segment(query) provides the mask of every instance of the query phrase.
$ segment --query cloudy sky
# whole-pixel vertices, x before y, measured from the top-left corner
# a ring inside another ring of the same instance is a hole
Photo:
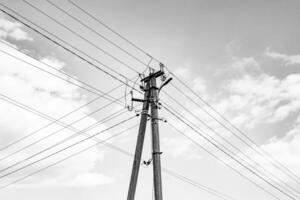
[[[300,52],[299,44],[300,2],[296,0],[239,1],[235,0],[222,1],[212,0],[163,0],[159,1],[129,0],[92,1],[74,0],[81,7],[163,62],[177,76],[227,118],[265,151],[295,174],[290,177],[278,170],[265,158],[260,156],[239,140],[171,85],[165,87],[159,98],[179,112],[187,119],[233,152],[236,157],[255,160],[252,164],[270,177],[270,173],[278,177],[273,184],[284,181],[279,187],[293,196],[300,196],[300,182],[295,175],[300,176]],[[130,104],[129,97],[123,97],[130,89],[111,77],[76,57],[5,14],[0,13],[0,135],[0,198],[9,200],[26,199],[37,200],[46,199],[92,199],[118,200],[126,198],[131,170],[132,158],[104,145],[100,145],[72,158],[16,183],[11,183],[92,145],[100,139],[106,139],[138,123],[138,117],[120,126],[99,134],[98,139],[90,140],[14,173],[8,173],[81,140],[87,136],[78,136],[30,159],[24,160],[46,148],[72,136],[77,131],[84,130],[87,135],[98,133],[127,118],[134,116],[134,112],[126,112],[125,106]],[[45,0],[1,0],[1,8],[15,16],[19,14],[40,26],[39,30],[54,39],[62,38],[64,46],[72,45],[77,53],[88,59],[94,58],[115,70],[113,74],[124,82],[128,81],[121,74],[131,79],[145,70],[144,66],[100,37],[99,33],[120,46],[145,63],[150,62],[148,57],[85,14],[67,0],[52,2],[83,22],[79,23]],[[160,123],[162,166],[237,200],[266,200],[275,198],[248,181],[245,176],[274,195],[284,200],[289,198],[246,170],[224,154],[216,149],[162,108],[159,112],[161,116],[222,160],[218,160],[174,130],[166,123]],[[162,172],[164,199],[178,200],[183,198],[216,200],[221,199]],[[152,166],[141,166],[136,199],[152,200]],[[134,127],[109,142],[133,154],[138,128]],[[150,130],[148,126],[143,157],[147,161],[151,156]],[[173,79],[172,83],[204,108],[209,109],[177,81]],[[112,98],[100,98],[97,94],[114,89],[109,95],[120,100],[119,104],[110,103]],[[202,124],[198,119],[202,120],[241,151],[235,149]],[[107,122],[96,124],[92,129],[86,129],[114,112],[117,117]],[[13,145],[7,145],[31,133],[36,133]],[[151,61],[150,66],[158,70],[158,62]],[[37,111],[33,114],[25,110],[25,106]],[[60,123],[47,125],[58,118]],[[82,82],[91,86],[88,91],[81,87],[87,87]],[[54,135],[33,144],[50,134]],[[226,164],[237,170],[240,174],[229,168]],[[71,124],[66,129],[61,126],[67,124]],[[186,112],[184,108],[191,110],[192,114]],[[178,105],[170,96],[183,105]],[[218,120],[218,115],[210,111]],[[21,161],[17,166],[9,167]],[[74,110],[77,111],[63,117]],[[41,131],[36,131],[45,126]]]

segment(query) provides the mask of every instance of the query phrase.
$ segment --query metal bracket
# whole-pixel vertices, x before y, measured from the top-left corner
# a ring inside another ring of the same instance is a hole
[[[161,71],[158,71],[154,73],[153,73],[146,77],[141,80],[141,82],[147,82],[151,80],[153,78],[155,78],[163,75],[164,73],[164,72],[160,70]]]
[[[157,151],[153,151],[152,153],[153,155],[158,154],[160,155],[164,152]]]
[[[131,100],[134,101],[139,102],[143,102],[148,101],[143,99],[132,98]]]
[[[152,118],[150,119],[162,121],[166,123],[168,121],[164,118]]]

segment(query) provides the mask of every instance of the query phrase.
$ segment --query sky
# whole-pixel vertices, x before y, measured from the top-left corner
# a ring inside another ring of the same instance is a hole
[[[300,2],[295,0],[238,1],[234,0],[221,1],[213,0],[157,0],[151,1],[123,0],[71,0],[159,60],[179,78],[242,131],[265,151],[300,177],[300,51],[299,42]],[[129,117],[135,116],[135,111],[126,112],[125,106],[131,105],[130,96],[123,97],[130,89],[111,77],[83,61],[1,12],[0,17],[0,165],[0,198],[8,200],[27,199],[35,200],[46,199],[91,199],[117,200],[126,198],[132,165],[132,158],[102,144],[81,154],[5,188],[2,187],[55,162],[92,145],[99,140],[109,138],[121,131],[139,123],[138,117],[98,135],[96,140],[88,140],[47,159],[4,177],[3,175],[87,137],[81,135],[6,170],[11,165],[71,136],[76,131],[84,131],[88,134],[96,134]],[[63,13],[45,0],[0,0],[1,8],[15,15],[9,8],[43,28],[42,32],[52,37],[62,38],[65,46],[72,45],[78,54],[100,65],[99,61],[114,70],[113,74],[124,82],[129,82],[124,76],[136,81],[137,72],[142,73],[146,67],[111,44],[97,33],[101,34],[155,69],[159,69],[159,64],[148,57],[79,10],[67,0],[52,2],[81,20],[82,25]],[[288,198],[240,166],[208,143],[162,108],[158,114],[197,142],[217,155],[224,164],[175,131],[166,123],[160,122],[160,130],[162,157],[162,166],[194,180],[199,183],[219,191],[237,200],[268,200],[274,198],[229,168],[226,163],[283,200]],[[279,171],[222,127],[170,85],[166,85],[159,98],[206,132],[241,157],[246,155],[262,165],[270,173],[275,174],[288,185],[299,191],[300,185]],[[182,182],[163,172],[163,198],[178,200],[183,198],[215,200],[221,199],[186,183]],[[135,199],[152,200],[152,167],[142,165]],[[110,140],[112,144],[131,153],[134,151],[138,129],[137,126]],[[237,151],[222,141],[195,118],[184,110],[185,107],[241,150]],[[151,156],[151,132],[148,124],[144,148],[143,159],[148,160]],[[4,149],[7,145],[49,124],[49,119],[60,120],[59,124],[53,124],[16,144]],[[120,104],[111,104],[111,98],[98,98],[99,91],[105,92],[117,87],[110,95],[115,98],[120,98]],[[42,113],[43,117],[31,113],[12,104],[12,99]],[[204,107],[209,109],[174,78],[171,82]],[[97,125],[92,129],[87,128],[115,112],[117,117],[109,121]],[[89,84],[92,92],[82,89],[82,82]],[[36,141],[56,132],[56,134],[31,146]],[[71,124],[71,129],[62,129],[61,124]],[[11,156],[15,151],[30,145],[29,147]],[[168,95],[180,102],[182,107],[175,103]],[[138,112],[142,106],[134,102]],[[77,111],[66,117],[62,117],[76,109]],[[133,92],[134,97],[141,97],[139,93]],[[36,10],[32,6],[41,10],[44,14]],[[93,27],[94,32],[86,27]]]

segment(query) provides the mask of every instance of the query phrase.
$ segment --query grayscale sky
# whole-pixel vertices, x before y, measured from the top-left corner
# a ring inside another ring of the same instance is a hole
[[[300,26],[300,1],[294,0],[155,0],[151,1],[139,0],[71,0],[156,58],[160,60],[183,81],[245,133],[263,149],[300,177]],[[80,88],[81,83],[71,84],[60,79],[71,80],[70,75],[105,92],[119,85],[120,83],[59,47],[3,13],[0,13],[0,148],[46,125],[49,121],[19,108],[7,102],[3,95],[33,108],[56,119],[97,97],[98,96]],[[0,150],[0,199],[11,200],[28,199],[33,200],[64,199],[81,200],[118,200],[126,198],[131,170],[132,158],[104,145],[100,145],[68,160],[7,187],[2,187],[30,174],[90,145],[94,145],[95,141],[88,141],[36,164],[5,177],[3,175],[77,141],[82,140],[85,136],[79,136],[47,152],[10,169],[2,171],[7,167],[73,134],[73,132],[65,129],[54,136],[5,159],[6,156],[52,132],[60,129],[61,125],[52,125],[47,128],[13,146]],[[9,8],[84,52],[89,56],[97,59],[117,72],[116,76],[123,81],[127,80],[120,73],[131,79],[145,70],[145,66],[114,47],[83,25],[89,26],[140,59],[145,63],[149,63],[149,58],[73,6],[68,0],[49,0],[83,21],[84,25],[78,23],[54,7],[45,0],[27,0],[32,4],[60,23],[61,25],[42,14],[22,0],[1,0],[1,8],[16,16]],[[176,132],[166,123],[161,122],[160,127],[162,158],[162,166],[194,180],[238,200],[270,200],[274,198]],[[242,151],[293,188],[300,191],[300,185],[276,169],[265,159],[259,156],[228,132],[172,87],[168,85],[163,89],[235,145]],[[117,99],[121,96],[122,105],[109,104],[109,100],[101,98],[60,121],[68,124],[102,107],[100,111],[73,125],[76,129],[81,130],[130,104],[130,97],[122,97],[131,88],[122,86],[110,94]],[[283,200],[290,199],[251,174],[203,140],[162,108],[160,115],[242,174]],[[187,183],[182,182],[163,172],[163,187],[164,199],[215,200],[220,199]],[[136,199],[152,200],[152,166],[141,166]],[[112,144],[134,154],[137,131],[137,127],[111,140]],[[202,128],[206,129],[198,121],[186,112],[163,92],[159,98]],[[109,127],[127,117],[134,116],[134,112],[128,112],[87,132],[93,134]],[[99,135],[98,139],[104,139],[139,122],[138,117],[126,124]],[[144,148],[143,158],[147,160],[151,157],[150,128],[148,126]],[[135,69],[130,70],[98,49],[103,49]],[[174,80],[173,83],[197,101],[196,97]],[[159,64],[152,60],[150,66],[158,70]],[[206,130],[211,137],[216,137],[212,132]],[[68,26],[73,33],[60,25]],[[134,91],[135,98],[141,96]],[[242,154],[233,150],[238,157]],[[53,74],[46,73],[42,69]]]

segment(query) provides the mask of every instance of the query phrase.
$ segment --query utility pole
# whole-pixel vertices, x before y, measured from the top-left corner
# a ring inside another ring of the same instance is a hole
[[[153,168],[154,188],[155,200],[162,200],[162,189],[161,170],[161,165],[160,154],[161,156],[160,148],[159,133],[158,120],[159,122],[158,115],[158,89],[156,86],[156,79],[152,78],[154,79],[151,79],[151,101],[151,120],[152,140],[152,154]]]
[[[150,83],[147,83],[146,85],[143,103],[143,108],[141,114],[140,124],[139,128],[138,135],[135,152],[132,170],[131,177],[128,194],[127,199],[128,200],[134,200],[139,170],[141,162],[141,158],[143,147],[145,134],[148,117],[149,105],[149,100],[150,92],[149,87]]]
[[[161,164],[160,157],[161,153],[160,151],[159,132],[158,121],[160,120],[158,117],[159,100],[158,98],[159,90],[169,82],[171,81],[171,77],[169,80],[165,81],[165,78],[162,79],[164,82],[159,89],[156,85],[156,79],[161,76],[164,77],[163,65],[161,63],[160,67],[161,67],[160,71],[155,72],[151,70],[149,76],[142,79],[142,88],[144,92],[144,99],[138,99],[132,98],[132,102],[133,101],[143,102],[143,107],[138,135],[133,164],[132,171],[127,200],[134,200],[139,170],[141,163],[141,157],[142,153],[145,134],[146,127],[149,116],[151,120],[152,144],[152,150],[153,172],[154,186],[155,200],[162,200],[162,191]],[[148,114],[150,105],[151,107],[151,115]]]

